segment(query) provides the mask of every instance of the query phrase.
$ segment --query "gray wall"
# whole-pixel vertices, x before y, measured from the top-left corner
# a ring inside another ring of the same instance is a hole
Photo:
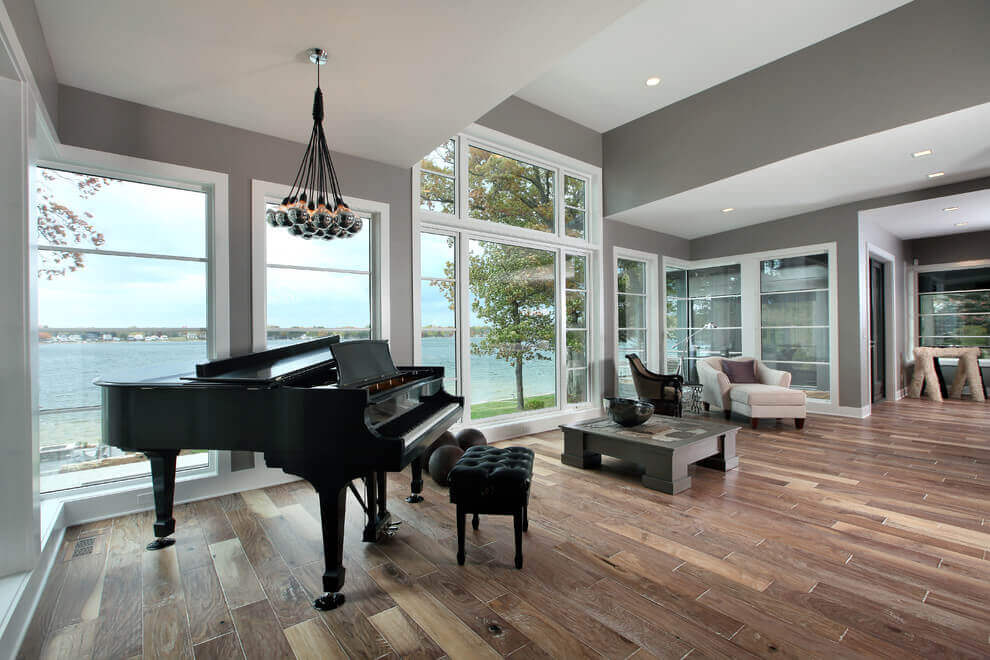
[[[526,101],[516,96],[511,96],[477,120],[478,124],[516,137],[600,167],[602,163],[602,134]]]
[[[918,260],[918,265],[928,265],[950,263],[959,261],[982,260],[990,259],[990,231],[980,231],[963,233],[937,237],[917,239],[909,241],[910,258]]]
[[[25,53],[30,68],[40,91],[42,99],[54,125],[58,126],[58,84],[53,64],[47,46],[35,5],[34,0],[2,0],[14,28],[18,40]]]
[[[615,355],[615,273],[613,267],[615,247],[629,248],[658,255],[683,259],[690,259],[690,242],[685,239],[623,223],[605,219],[603,230],[604,235],[602,256],[603,262],[604,302],[605,306],[604,321],[604,341],[605,351],[603,369],[604,376],[603,393],[607,396],[613,395],[615,388],[615,360],[624,360],[624,355]],[[665,263],[660,258],[657,287],[661,286],[659,278]],[[663,323],[666,315],[661,314],[660,338],[664,336]]]
[[[985,0],[918,0],[896,10],[605,133],[604,154],[606,216],[811,150],[990,101],[990,85],[986,84],[990,61],[987,37],[990,32],[990,3]]]
[[[304,150],[304,145],[187,116],[161,110],[62,85],[60,89],[60,135],[62,143],[110,152],[226,173],[229,179],[231,349],[235,353],[251,351],[251,179],[290,184]],[[343,189],[349,195],[390,204],[390,262],[391,344],[397,362],[410,363],[412,358],[412,285],[409,275],[411,267],[411,175],[409,170],[335,152],[334,158]],[[300,131],[305,133],[308,116],[300,114]]]

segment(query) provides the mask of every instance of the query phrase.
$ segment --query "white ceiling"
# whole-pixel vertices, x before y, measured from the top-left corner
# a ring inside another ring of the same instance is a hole
[[[990,189],[972,192],[880,208],[861,212],[860,216],[863,220],[877,224],[891,233],[903,239],[912,239],[985,230],[990,230]],[[958,210],[950,211],[944,209],[958,206]],[[966,223],[962,226],[956,226],[957,223]],[[990,252],[990,244],[987,248]]]
[[[139,1],[129,0],[35,0],[59,82],[135,102],[301,142],[309,138],[315,71],[304,53],[309,46],[328,48],[331,59],[322,71],[327,110],[326,128],[331,149],[407,167],[451,134],[463,128],[551,67],[558,59],[636,5],[642,0],[505,0],[491,1],[407,0],[294,0],[290,1],[198,0]]]
[[[990,104],[984,104],[805,153],[610,216],[609,218],[690,239],[868,198],[946,184],[990,175],[990,143],[986,139],[990,118]],[[952,233],[951,223],[937,222],[930,215],[932,234]],[[919,229],[897,229],[897,222],[892,221],[891,233],[907,238]],[[913,159],[912,152],[933,148],[934,155]],[[927,174],[944,170],[944,176],[929,180]],[[979,229],[973,216],[965,231]],[[721,209],[730,207],[736,210],[722,214]]]
[[[547,72],[516,94],[524,99],[591,128],[601,133],[752,70],[907,3],[903,0],[648,0],[572,51]],[[659,75],[663,82],[655,87],[645,87],[646,78]]]

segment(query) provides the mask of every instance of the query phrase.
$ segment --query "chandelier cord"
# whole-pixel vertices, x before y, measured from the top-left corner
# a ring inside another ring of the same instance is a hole
[[[286,227],[291,234],[307,239],[316,238],[331,240],[335,238],[347,238],[359,232],[365,222],[344,203],[340,182],[333,163],[324,128],[325,107],[320,66],[326,59],[325,50],[313,48],[310,57],[317,67],[317,83],[313,99],[313,125],[308,143],[289,192],[277,209],[269,209],[266,213],[266,220],[270,226]]]

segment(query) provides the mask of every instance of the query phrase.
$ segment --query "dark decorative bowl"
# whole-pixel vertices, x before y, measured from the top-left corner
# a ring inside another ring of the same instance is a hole
[[[610,397],[606,399],[609,403],[609,415],[613,421],[625,427],[633,427],[642,424],[650,418],[654,413],[655,409],[654,405],[650,402],[624,398]]]

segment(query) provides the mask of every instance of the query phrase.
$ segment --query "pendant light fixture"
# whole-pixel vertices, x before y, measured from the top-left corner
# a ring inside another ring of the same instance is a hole
[[[289,193],[277,208],[266,211],[266,220],[272,227],[286,227],[291,234],[307,239],[322,239],[347,238],[359,232],[363,225],[363,220],[355,215],[343,200],[340,187],[327,144],[323,126],[324,112],[323,94],[320,85],[320,67],[327,62],[327,52],[319,47],[310,50],[310,61],[317,66],[317,86],[315,90],[312,115],[314,123],[309,142]]]

